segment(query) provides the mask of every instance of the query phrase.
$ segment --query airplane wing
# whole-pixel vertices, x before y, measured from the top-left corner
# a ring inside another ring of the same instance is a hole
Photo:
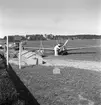
[[[101,46],[90,46],[86,47],[73,47],[75,48],[67,47],[66,49],[67,51],[76,50],[85,49],[90,48],[94,48],[101,47]],[[41,49],[42,50],[54,51],[54,48],[50,47],[51,48],[45,48],[33,47],[23,47],[26,49],[30,49],[37,50]]]
[[[89,46],[85,47],[77,47],[71,48],[67,48],[66,47],[67,51],[76,50],[84,49],[91,48],[96,48],[101,47],[101,46]]]
[[[26,49],[30,49],[37,50],[41,49],[42,50],[49,50],[53,51],[55,49],[53,48],[45,48],[33,47],[23,47]]]

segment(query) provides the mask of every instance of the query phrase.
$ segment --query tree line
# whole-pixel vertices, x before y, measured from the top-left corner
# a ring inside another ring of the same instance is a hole
[[[83,39],[81,40],[86,39],[101,39],[101,35],[57,35],[47,34],[49,35],[45,34],[43,35],[41,34],[34,34],[30,35],[25,35],[27,36],[21,35],[23,36],[17,35],[11,35],[8,37],[9,41],[10,42],[14,42],[16,39],[16,41],[20,39],[19,38],[20,36],[21,40],[27,40],[31,41],[42,40],[53,40],[66,39],[72,39],[70,40],[79,39]],[[6,36],[2,39],[6,40]]]

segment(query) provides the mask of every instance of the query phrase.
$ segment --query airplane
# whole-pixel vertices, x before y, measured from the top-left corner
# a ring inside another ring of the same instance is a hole
[[[62,47],[60,47],[60,52],[58,53],[58,55],[68,55],[68,51],[72,51],[72,50],[81,50],[81,49],[94,48],[95,47],[96,48],[96,47],[101,47],[101,46],[75,47],[74,48],[71,48],[71,47],[66,47],[66,45],[69,40],[66,40],[65,43],[62,45]],[[44,47],[42,47],[40,48],[40,47],[24,47],[24,49],[26,49],[30,51],[31,50],[31,51],[42,51],[43,54],[43,51],[52,51],[52,54],[54,52],[54,47],[50,47],[50,48],[44,48]],[[29,50],[29,49],[31,49]]]
[[[31,51],[42,51],[43,52],[43,51],[51,51],[51,52],[54,52],[54,48],[24,47],[24,49],[29,50],[30,51],[31,50]],[[89,47],[75,47],[75,48],[71,48],[70,47],[65,49],[65,51],[62,51],[62,53],[65,52],[66,52],[65,55],[68,55],[68,52],[73,50],[81,50],[81,49],[87,49],[87,48],[96,48],[96,47],[101,47],[101,46],[89,46]],[[61,54],[61,53],[59,55],[64,55],[64,54]],[[30,50],[29,49],[30,49]]]

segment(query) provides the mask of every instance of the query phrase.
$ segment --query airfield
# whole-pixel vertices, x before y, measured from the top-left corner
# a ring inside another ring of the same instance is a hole
[[[51,51],[45,50],[45,54],[46,56],[42,58],[47,62],[45,64],[32,66],[24,67],[20,70],[17,68],[19,67],[12,64],[12,66],[13,68],[25,85],[30,91],[41,105],[100,105],[101,103],[101,65],[101,57],[100,44],[100,40],[72,40],[67,44],[67,48],[82,47],[95,46],[91,48],[90,47],[88,48],[83,49],[75,50],[68,51],[68,55],[60,56],[55,57],[53,52]],[[46,48],[50,48],[54,46],[57,44],[56,41],[52,41],[48,40],[50,41],[43,41],[43,46]],[[40,42],[38,41],[32,41],[28,42],[26,46],[33,47],[40,47]]]
[[[15,66],[13,62],[11,65],[13,69],[24,84],[26,86],[36,99],[40,105],[101,105],[101,48],[101,41],[99,40],[70,40],[66,47],[69,48],[84,47],[88,47],[83,49],[73,50],[68,51],[68,55],[60,55],[55,57],[53,51],[45,50],[44,55],[45,53],[45,57],[43,57],[43,60],[47,63],[31,66],[23,66],[20,70],[16,64]],[[51,40],[47,40],[49,41],[43,41],[43,47],[46,48],[50,48],[54,47],[57,43],[58,42]],[[30,41],[24,46],[31,47],[40,47],[40,41]],[[31,51],[35,51],[35,49],[26,49]],[[62,42],[64,42],[63,39]]]
[[[89,69],[95,68],[92,66],[95,66],[96,71],[98,68],[100,71],[101,67],[100,65],[101,61],[101,44],[100,40],[70,40],[66,46],[68,53],[68,55],[64,56],[66,55],[60,55],[57,57],[54,56],[54,51],[46,50],[45,49],[44,53],[46,57],[44,57],[44,58],[47,63],[43,65],[48,66],[66,66],[66,65],[70,67],[70,66],[78,68],[79,67],[78,65],[82,64],[81,65],[80,68],[85,68],[85,67],[87,68],[86,66],[87,64],[88,65],[88,70]],[[48,41],[44,41],[42,42],[43,46],[43,48],[52,48],[57,44],[56,41],[50,40]],[[39,47],[40,49],[40,43],[39,41],[31,42],[32,41],[28,42],[26,46],[29,47]],[[64,43],[65,41],[63,40],[60,42]],[[74,48],[79,48],[75,50],[76,49],[71,49]],[[84,64],[86,63],[86,65]],[[74,63],[75,65],[73,65]],[[75,66],[76,64],[77,66]]]

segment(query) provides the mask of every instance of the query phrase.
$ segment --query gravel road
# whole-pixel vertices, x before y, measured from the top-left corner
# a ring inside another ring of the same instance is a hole
[[[67,67],[71,67],[83,69],[91,70],[100,71],[101,69],[101,62],[93,61],[87,61],[83,60],[85,61],[81,60],[74,60],[70,59],[66,60],[54,59],[47,59],[46,61],[47,63],[43,65],[46,66],[54,66]]]

